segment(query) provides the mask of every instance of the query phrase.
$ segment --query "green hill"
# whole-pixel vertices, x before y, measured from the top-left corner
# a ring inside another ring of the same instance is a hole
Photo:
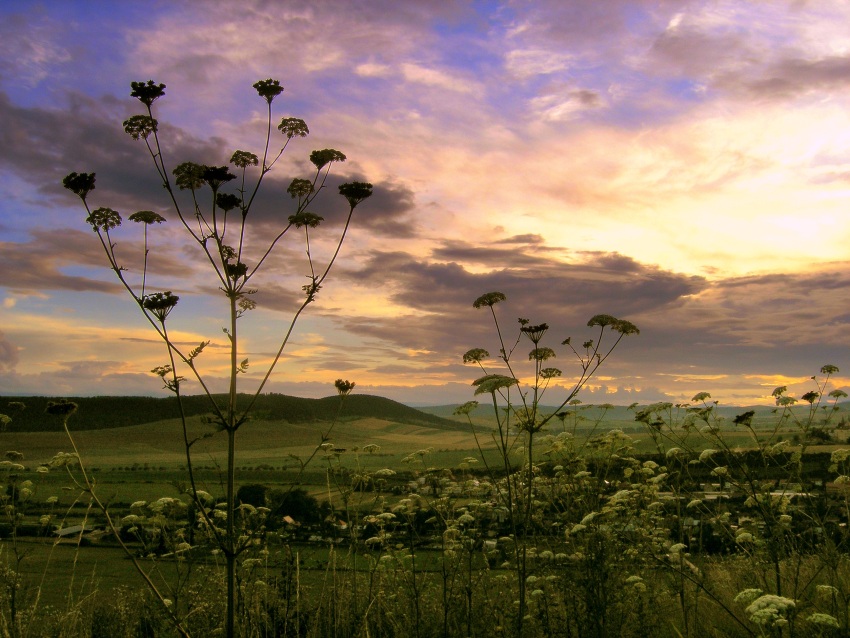
[[[304,423],[332,421],[338,414],[340,419],[372,418],[445,430],[463,429],[463,424],[418,410],[386,398],[367,395],[351,395],[345,398],[340,412],[340,397],[334,396],[318,399],[301,398],[272,393],[259,396],[251,412],[253,419]],[[177,398],[129,397],[101,397],[66,397],[80,406],[72,421],[75,430],[91,430],[131,426],[179,418]],[[6,414],[13,419],[8,429],[21,432],[47,432],[61,430],[61,419],[45,413],[48,402],[58,398],[32,396],[28,397],[0,397],[0,414]],[[183,397],[183,404],[187,417],[212,413],[209,400],[205,395]],[[8,405],[12,402],[22,402],[27,408],[18,412]],[[239,405],[247,406],[249,399],[248,395],[239,395]],[[215,395],[219,404],[223,404],[225,395]]]

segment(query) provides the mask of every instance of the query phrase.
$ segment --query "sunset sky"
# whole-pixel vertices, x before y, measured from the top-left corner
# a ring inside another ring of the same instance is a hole
[[[97,172],[91,203],[129,213],[156,210],[170,221],[152,230],[149,287],[181,295],[170,325],[180,343],[213,342],[200,361],[214,388],[223,387],[226,301],[207,276],[198,248],[184,242],[144,147],[122,131],[122,121],[143,109],[130,95],[131,80],[166,83],[166,96],[154,104],[168,163],[225,164],[236,148],[263,154],[265,103],[250,86],[259,79],[278,78],[286,91],[274,101],[275,121],[290,115],[306,120],[311,136],[295,140],[271,173],[248,235],[255,249],[293,212],[286,188],[292,178],[309,176],[309,151],[330,147],[344,151],[349,160],[334,167],[329,185],[352,179],[373,182],[376,194],[360,206],[333,275],[299,325],[268,390],[312,397],[331,395],[335,378],[351,379],[359,391],[420,405],[471,400],[477,370],[461,361],[472,347],[499,350],[488,313],[471,305],[479,295],[498,289],[509,298],[495,308],[511,336],[519,316],[550,324],[549,341],[568,388],[577,366],[559,342],[595,337],[584,324],[594,314],[607,313],[636,323],[642,334],[627,338],[580,397],[585,403],[681,401],[705,390],[724,404],[770,403],[773,387],[787,384],[798,397],[825,363],[841,368],[830,389],[850,386],[850,1],[552,0],[530,2],[185,0],[180,2],[11,1],[0,4],[0,395],[162,394],[160,380],[148,371],[166,362],[164,347],[115,280],[78,199],[60,186],[67,172]],[[269,361],[306,277],[303,244],[291,237],[258,284],[257,309],[243,320],[241,356],[252,362],[241,388],[249,392]],[[345,206],[333,187],[314,210],[327,218],[312,244],[319,261],[327,258]],[[142,244],[138,226],[114,235],[131,277],[139,274]]]

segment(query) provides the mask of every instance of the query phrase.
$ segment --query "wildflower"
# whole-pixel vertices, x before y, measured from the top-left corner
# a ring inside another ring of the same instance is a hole
[[[259,96],[266,100],[268,104],[271,104],[275,97],[282,93],[284,89],[278,80],[268,79],[264,80],[260,80],[252,85],[257,92]]]
[[[536,345],[538,344],[549,327],[547,323],[543,323],[538,325],[525,325],[519,330],[524,334]]]
[[[482,295],[473,302],[473,307],[477,309],[483,306],[488,306],[492,308],[495,304],[506,300],[506,296],[500,292],[492,292]]]
[[[809,616],[806,620],[814,624],[837,629],[840,629],[840,623],[835,617],[825,613],[816,612]]]
[[[754,410],[747,410],[747,411],[735,417],[732,421],[735,425],[742,425],[746,427],[750,427],[753,422],[753,418],[756,414]]]
[[[355,382],[351,382],[347,380],[337,379],[334,384],[340,396],[346,396],[351,393],[356,384]]]
[[[477,387],[474,394],[476,395],[484,393],[494,393],[502,388],[506,388],[519,383],[517,379],[497,374],[490,374],[476,380],[471,384]]]
[[[180,296],[173,295],[171,291],[166,291],[149,294],[142,299],[142,306],[153,314],[160,322],[164,322],[167,316],[176,305]]]
[[[796,606],[795,601],[781,596],[767,594],[761,596],[752,602],[746,609],[746,613],[750,615],[750,620],[754,623],[770,627],[775,625],[780,626],[784,625],[783,621],[787,622],[784,616],[794,610]]]
[[[463,356],[463,363],[479,363],[490,356],[489,352],[487,350],[480,348],[475,348],[466,352]]]
[[[693,499],[686,505],[686,509],[692,509],[696,507],[699,507],[702,503],[703,502],[699,499]]]
[[[541,361],[545,361],[556,356],[555,352],[551,348],[545,347],[540,348],[536,348],[531,351],[528,356],[529,360]]]
[[[158,131],[158,123],[156,119],[146,115],[136,115],[131,117],[123,122],[124,130],[133,140],[146,139],[152,134]]]
[[[453,413],[455,415],[468,415],[478,407],[479,403],[476,401],[469,401],[456,408]]]
[[[67,189],[73,192],[85,201],[87,194],[95,188],[95,173],[82,173],[72,172],[63,179],[63,186]]]
[[[374,476],[381,478],[392,476],[396,474],[394,470],[388,468],[384,468],[379,470],[374,473]]]
[[[709,448],[702,451],[699,457],[699,461],[704,461],[708,459],[713,455],[717,453],[717,450]]]
[[[257,166],[259,161],[258,157],[253,153],[240,150],[236,150],[232,155],[229,162],[239,168],[245,168],[249,166]]]
[[[279,130],[290,139],[297,136],[300,137],[305,137],[309,134],[309,130],[304,120],[298,118],[288,117],[282,119],[278,127]]]
[[[294,215],[289,216],[288,220],[289,224],[293,225],[297,228],[305,227],[314,228],[318,227],[324,218],[313,213],[304,211],[305,212],[300,212]]]
[[[58,401],[49,401],[46,408],[46,413],[59,416],[68,416],[77,411],[78,407],[76,403],[62,399]]]
[[[138,223],[143,223],[146,225],[151,225],[155,223],[161,224],[167,220],[160,215],[152,211],[144,210],[132,214],[127,218],[131,221]]]
[[[299,197],[299,198],[307,196],[314,192],[314,185],[310,180],[294,178],[287,189],[287,191],[292,198]]]
[[[236,179],[235,175],[230,173],[227,166],[204,166],[203,168],[202,179],[216,192],[222,183]]]
[[[227,193],[217,193],[216,198],[216,205],[223,211],[227,212],[241,205],[241,199],[235,195]]]
[[[182,190],[197,190],[204,184],[204,166],[191,162],[185,162],[178,165],[172,172],[176,179],[176,185]]]
[[[593,317],[587,322],[588,327],[598,326],[603,327],[608,326],[613,330],[623,335],[639,334],[639,329],[632,323],[625,320],[621,320],[606,314],[601,314]]]
[[[119,213],[111,208],[105,207],[94,209],[86,219],[86,222],[90,224],[96,232],[101,231],[107,232],[112,229],[120,226],[122,221]]]
[[[371,197],[373,193],[372,191],[373,187],[371,183],[355,181],[345,183],[339,186],[339,194],[345,197],[352,209],[365,199]]]
[[[814,391],[810,391],[804,394],[803,394],[801,398],[808,403],[812,404],[821,396],[819,392]]]
[[[540,374],[542,379],[549,379],[559,377],[562,375],[562,371],[557,368],[551,367],[542,369]]]
[[[136,98],[148,107],[150,107],[154,101],[165,94],[166,84],[155,84],[153,80],[149,80],[147,83],[143,82],[131,82],[131,96]]]
[[[342,162],[346,160],[346,156],[341,152],[333,149],[314,150],[310,155],[310,161],[316,166],[317,170],[321,170],[326,165],[333,162]]]
[[[706,392],[699,392],[690,400],[693,402],[703,402],[707,399],[711,398],[710,393]]]
[[[820,371],[823,374],[827,375],[831,375],[839,372],[839,368],[831,364],[827,364],[822,367]]]

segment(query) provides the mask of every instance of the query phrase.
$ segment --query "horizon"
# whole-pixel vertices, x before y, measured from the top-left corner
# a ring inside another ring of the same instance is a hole
[[[487,313],[471,306],[477,296],[498,289],[509,298],[496,307],[503,327],[516,326],[516,316],[547,323],[564,377],[552,382],[545,402],[568,393],[576,366],[555,343],[594,337],[584,324],[601,312],[635,323],[642,334],[628,337],[578,396],[584,403],[685,402],[703,390],[726,406],[773,405],[772,389],[785,385],[795,397],[815,388],[812,379],[826,363],[840,368],[827,389],[850,390],[847,292],[850,288],[850,46],[843,28],[850,20],[850,5],[743,0],[568,2],[326,3],[200,1],[103,3],[75,0],[0,6],[0,115],[4,124],[0,168],[0,396],[131,396],[168,396],[150,370],[164,363],[165,351],[114,278],[78,201],[60,185],[70,171],[97,172],[93,205],[115,207],[124,217],[143,208],[173,220],[142,144],[128,139],[120,123],[140,111],[129,82],[153,80],[167,85],[154,116],[175,135],[166,147],[170,167],[187,160],[224,164],[234,149],[262,150],[265,105],[250,85],[274,77],[286,88],[274,105],[274,117],[301,116],[311,128],[266,178],[268,189],[249,239],[259,240],[274,228],[278,200],[291,205],[285,184],[304,173],[311,149],[338,148],[349,158],[333,170],[331,182],[362,180],[375,184],[374,196],[359,206],[336,268],[297,328],[267,391],[314,399],[332,393],[335,378],[351,379],[361,392],[424,406],[460,404],[473,398],[472,380],[483,373],[461,359],[469,348],[499,351]],[[151,254],[150,289],[174,290],[182,300],[169,321],[180,344],[213,341],[199,361],[214,391],[226,386],[221,300],[200,275],[195,255],[176,248],[176,224],[158,226]],[[276,350],[275,343],[304,279],[303,250],[291,244],[259,283],[258,308],[245,319],[241,343],[252,364],[239,391],[251,392]],[[317,207],[330,237],[342,225],[338,204],[330,194]],[[138,236],[118,238],[132,277],[139,272]],[[319,234],[311,246],[326,258],[332,245]]]

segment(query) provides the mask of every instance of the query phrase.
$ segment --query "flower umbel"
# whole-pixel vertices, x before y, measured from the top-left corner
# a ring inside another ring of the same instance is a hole
[[[339,193],[347,199],[352,209],[365,199],[371,196],[373,187],[371,183],[359,182],[342,183],[339,187]]]
[[[166,84],[156,84],[152,79],[147,82],[131,82],[131,96],[136,98],[147,106],[150,107],[154,101],[165,94]]]
[[[309,134],[309,130],[304,120],[298,118],[289,117],[283,118],[277,128],[289,139],[296,137],[305,137]]]
[[[63,186],[67,189],[72,191],[82,199],[85,200],[88,193],[95,188],[95,173],[82,173],[72,172],[63,179]]]
[[[147,225],[151,225],[155,223],[161,223],[166,221],[164,217],[152,211],[147,210],[143,211],[139,211],[130,215],[128,218],[131,221],[138,223],[143,223]]]
[[[93,228],[96,232],[103,231],[108,231],[121,225],[122,220],[119,213],[111,208],[103,207],[93,210],[86,220]]]
[[[134,140],[147,139],[150,134],[157,132],[158,128],[158,124],[157,120],[149,116],[143,115],[135,115],[124,121],[123,124],[125,132]]]
[[[310,160],[316,167],[319,170],[329,163],[336,162],[342,162],[346,160],[346,156],[341,152],[334,149],[324,149],[322,150],[315,150],[310,155]]]
[[[346,396],[351,393],[356,384],[355,382],[351,382],[347,380],[337,379],[334,384],[340,396]]]
[[[257,91],[259,96],[266,100],[270,104],[284,89],[278,80],[270,79],[261,80],[253,84],[253,88]]]
[[[492,308],[495,304],[506,300],[506,296],[500,292],[492,292],[482,295],[473,302],[473,307],[477,309],[483,306],[488,306]]]
[[[148,294],[142,299],[142,306],[153,314],[160,322],[164,322],[166,318],[177,303],[180,298],[169,291]]]

